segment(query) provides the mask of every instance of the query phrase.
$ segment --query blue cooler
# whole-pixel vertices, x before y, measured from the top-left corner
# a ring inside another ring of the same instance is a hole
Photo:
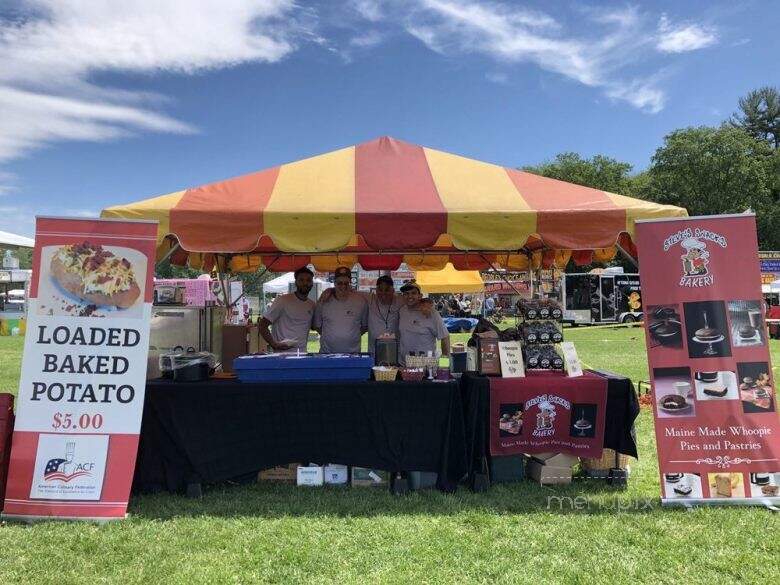
[[[240,356],[233,361],[234,371],[241,382],[307,381],[364,381],[370,378],[374,362],[372,357],[368,354],[295,354],[282,353],[263,355],[263,354]]]

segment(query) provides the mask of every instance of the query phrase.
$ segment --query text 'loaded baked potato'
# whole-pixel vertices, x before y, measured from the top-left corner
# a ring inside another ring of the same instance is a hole
[[[99,306],[114,306],[121,309],[126,309],[133,305],[141,293],[130,262],[124,258],[120,258],[111,252],[103,249],[102,246],[85,243],[62,246],[52,258],[50,269],[53,278],[63,289],[83,300]]]

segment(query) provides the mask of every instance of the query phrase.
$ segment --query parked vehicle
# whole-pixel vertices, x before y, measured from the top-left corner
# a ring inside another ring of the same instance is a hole
[[[571,273],[563,275],[561,286],[561,294],[564,304],[563,322],[575,325],[603,323],[628,323],[643,320],[639,274],[617,272],[607,269],[602,274],[580,273]]]

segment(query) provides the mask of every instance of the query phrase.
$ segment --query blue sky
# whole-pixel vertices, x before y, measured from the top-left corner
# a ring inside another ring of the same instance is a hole
[[[779,84],[778,3],[770,1],[600,2],[550,2],[447,0],[357,0],[309,2],[286,0],[125,0],[97,2],[74,0],[0,0],[0,229],[31,236],[35,214],[93,215],[106,206],[145,198],[249,172],[386,135],[507,166],[534,165],[565,151],[613,156],[643,169],[667,132],[686,125],[717,125],[735,110],[738,98],[754,87]]]

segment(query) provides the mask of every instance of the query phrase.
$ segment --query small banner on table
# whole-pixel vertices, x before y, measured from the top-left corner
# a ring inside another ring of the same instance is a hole
[[[490,383],[490,407],[491,411],[490,432],[491,455],[529,454],[549,452],[565,453],[580,457],[601,458],[603,447],[607,390],[607,379],[589,372],[580,377],[571,378],[560,372],[528,372],[525,378],[491,378]]]
[[[775,383],[769,355],[764,303],[761,295],[759,274],[755,217],[748,214],[637,222],[637,232],[646,322],[646,338],[652,387],[662,500],[666,504],[711,503],[768,504],[780,502],[780,420],[776,411]]]
[[[3,516],[30,519],[47,518],[98,519],[124,518],[135,466],[145,388],[157,226],[156,222],[38,218],[37,222],[27,326],[18,399],[18,407]]]

